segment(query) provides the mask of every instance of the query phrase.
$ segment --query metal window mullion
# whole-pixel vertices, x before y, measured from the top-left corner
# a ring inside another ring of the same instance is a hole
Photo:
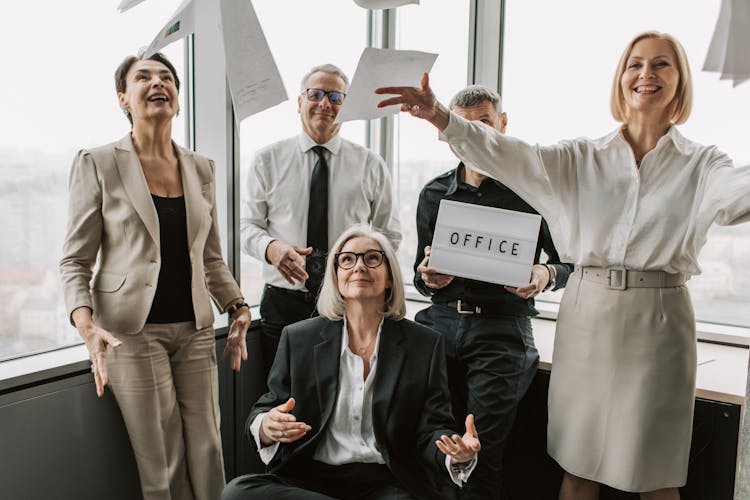
[[[468,76],[470,83],[481,84],[494,89],[501,93],[503,44],[505,0],[471,0],[470,7],[469,62]]]
[[[386,163],[392,175],[394,175],[395,165],[394,157],[395,147],[395,116],[391,115],[377,120],[369,120],[366,125],[366,146],[379,153]],[[388,10],[368,11],[368,35],[367,46],[378,48],[395,48],[396,42],[396,9],[386,9]]]

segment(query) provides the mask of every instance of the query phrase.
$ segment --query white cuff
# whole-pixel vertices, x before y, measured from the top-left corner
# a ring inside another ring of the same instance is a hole
[[[264,264],[269,264],[266,258],[267,249],[271,242],[277,239],[267,235],[265,235],[258,238],[256,246],[257,255],[257,259]]]
[[[255,441],[256,446],[260,458],[266,466],[269,464],[275,455],[280,444],[276,442],[268,446],[263,446],[260,440],[260,427],[263,419],[267,412],[257,415],[250,426],[250,431]]]
[[[445,461],[446,467],[450,475],[451,479],[457,486],[462,487],[464,483],[468,481],[471,474],[475,468],[478,462],[478,458],[476,455],[469,464],[466,469],[460,472],[454,472],[451,466],[450,460],[452,456],[446,455],[446,459]]]
[[[438,134],[439,140],[450,143],[465,138],[467,134],[466,126],[460,122],[467,121],[450,110],[448,124],[444,130]]]

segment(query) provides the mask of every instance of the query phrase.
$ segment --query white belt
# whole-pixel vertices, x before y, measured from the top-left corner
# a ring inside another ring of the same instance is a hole
[[[668,273],[664,271],[640,271],[630,270],[620,267],[601,268],[599,267],[586,267],[576,266],[574,272],[580,279],[594,282],[606,285],[611,289],[624,290],[627,288],[658,288],[677,287],[682,285],[688,281],[688,275],[681,273]]]

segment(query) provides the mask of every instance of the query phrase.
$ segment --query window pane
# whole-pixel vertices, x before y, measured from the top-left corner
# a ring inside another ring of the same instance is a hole
[[[503,63],[503,98],[508,117],[508,133],[532,143],[548,144],[563,139],[581,136],[600,137],[618,127],[609,112],[609,93],[614,70],[624,47],[637,32],[655,29],[673,34],[682,42],[689,58],[694,85],[694,106],[691,118],[679,128],[685,136],[700,143],[717,145],[734,159],[736,167],[750,164],[750,144],[747,140],[747,111],[750,107],[750,84],[733,89],[730,82],[720,81],[718,74],[701,72],[720,6],[718,2],[689,2],[689,9],[683,1],[671,0],[656,2],[641,0],[614,3],[591,0],[528,2],[520,0],[507,0],[506,7],[504,56]],[[750,223],[730,228],[713,227],[699,261],[705,275],[693,277],[689,282],[698,320],[750,326],[750,309],[747,305],[746,288],[750,273],[747,263],[750,256]]]
[[[354,74],[359,57],[367,42],[367,11],[354,3],[337,0],[318,0],[313,4],[296,0],[276,0],[253,3],[283,80],[289,100],[273,108],[250,117],[243,121],[240,128],[241,188],[255,152],[263,147],[301,132],[301,124],[297,108],[297,98],[300,93],[300,80],[311,67],[330,62],[339,67],[351,79]],[[251,304],[259,304],[263,283],[261,262],[243,253],[241,257],[241,286],[246,300]],[[363,120],[344,123],[340,131],[343,137],[360,144],[365,144],[365,125]]]
[[[0,247],[0,359],[12,356],[79,342],[79,337],[67,320],[58,273],[58,268],[67,220],[67,177],[76,150],[116,141],[129,131],[129,125],[117,102],[113,76],[116,68],[125,56],[148,44],[179,2],[147,2],[124,14],[118,14],[115,3],[92,0],[77,2],[38,1],[17,2],[0,17],[0,46],[7,48],[3,52],[3,76],[0,87],[0,226],[5,241]],[[175,65],[183,80],[183,45],[180,41],[163,51]],[[184,119],[179,117],[173,124],[173,137],[180,145],[185,141]]]
[[[453,1],[449,2],[425,2],[421,5],[399,8],[397,12],[397,48],[405,50],[418,50],[440,54],[430,74],[430,83],[439,100],[447,104],[454,94],[466,86],[468,67],[469,17],[469,1]],[[400,216],[403,238],[399,253],[399,258],[406,283],[412,283],[414,261],[416,254],[417,237],[415,220],[419,194],[423,186],[434,177],[456,166],[458,162],[446,143],[438,141],[435,127],[423,120],[419,120],[405,114],[398,114],[397,118],[395,182],[399,191]]]

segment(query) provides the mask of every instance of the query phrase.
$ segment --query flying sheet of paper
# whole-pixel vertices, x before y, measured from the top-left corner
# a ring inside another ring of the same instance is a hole
[[[722,0],[719,16],[703,67],[704,71],[721,73],[719,78],[733,80],[733,87],[750,79],[750,60],[747,56],[747,52],[750,48],[750,3],[745,0]]]
[[[122,13],[137,5],[141,3],[146,0],[122,0],[118,6],[118,10],[121,14]]]
[[[408,4],[419,4],[419,0],[354,0],[357,5],[364,8],[373,10],[382,9],[387,9],[394,8]]]
[[[400,105],[393,105],[378,109],[377,104],[389,96],[384,94],[376,95],[373,90],[380,87],[397,86],[420,86],[421,78],[424,73],[430,71],[438,55],[424,52],[386,49],[365,48],[361,56],[350,87],[345,100],[335,120],[336,123],[359,119],[374,119],[400,112]]]
[[[280,75],[252,4],[249,0],[221,0],[220,4],[227,76],[234,106],[235,114],[238,126],[244,118],[283,102],[288,98]]]
[[[192,0],[184,0],[177,9],[170,19],[160,31],[145,51],[144,58],[148,58],[159,50],[175,41],[193,33],[195,25],[195,16]]]

